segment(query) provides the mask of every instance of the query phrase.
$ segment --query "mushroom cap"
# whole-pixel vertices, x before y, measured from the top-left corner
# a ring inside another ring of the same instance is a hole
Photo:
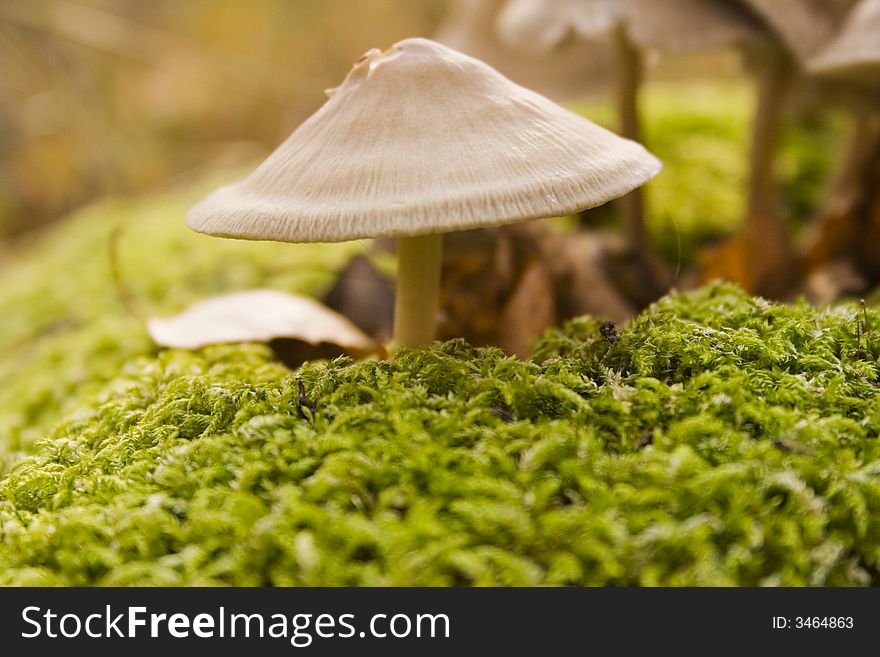
[[[331,98],[243,181],[217,190],[187,212],[186,224],[195,230],[217,236],[297,242],[333,242],[380,236],[412,236],[483,227],[566,214],[606,203],[645,183],[661,169],[661,163],[637,143],[619,137],[534,92],[518,86],[482,62],[427,39],[405,39],[386,52],[370,51],[357,63],[341,85],[329,93]]]
[[[725,0],[590,0],[509,0],[498,19],[498,28],[504,40],[510,44],[540,50],[546,50],[556,47],[571,33],[588,40],[596,39],[620,25],[624,26],[630,39],[640,48],[653,48],[665,51],[683,51],[704,50],[747,42],[763,37],[764,32],[750,13]]]
[[[864,79],[880,80],[880,0],[861,0],[848,15],[840,32],[809,64],[809,68],[812,72]]]
[[[805,62],[829,41],[838,29],[850,7],[854,4],[855,0],[743,0],[747,5],[766,22],[769,27],[780,36],[799,62]]]

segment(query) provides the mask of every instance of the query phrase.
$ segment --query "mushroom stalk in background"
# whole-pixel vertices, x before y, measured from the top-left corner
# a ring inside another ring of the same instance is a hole
[[[642,129],[638,108],[638,97],[643,74],[642,53],[632,41],[623,26],[619,25],[614,33],[618,65],[617,86],[617,109],[620,122],[620,131],[622,136],[637,141],[642,141]],[[644,217],[644,197],[641,189],[637,189],[618,200],[623,225],[637,262],[641,263],[650,280],[647,285],[659,288],[650,292],[660,291],[669,285],[668,275],[661,267],[658,256],[654,254],[650,246],[650,238]]]
[[[416,347],[434,340],[443,233],[513,223],[576,212],[620,197],[653,178],[662,165],[638,143],[623,139],[531,91],[517,85],[482,62],[427,39],[404,39],[386,52],[374,49],[363,55],[340,86],[329,92],[329,100],[243,181],[217,190],[187,213],[187,224],[193,229],[216,236],[296,242],[344,241],[372,237],[399,238],[394,346]]]
[[[617,106],[620,122],[621,133],[628,138],[641,141],[642,135],[642,128],[638,108],[638,97],[643,75],[643,64],[641,51],[631,40],[627,32],[621,25],[615,31],[615,42],[618,61],[618,79]]]
[[[606,43],[572,42],[552,51],[539,54],[505,44],[494,28],[499,11],[506,0],[448,0],[448,9],[433,38],[440,43],[485,62],[512,80],[559,102],[563,100],[576,100],[604,91],[613,78],[613,54]]]
[[[797,275],[796,256],[790,232],[779,211],[779,191],[776,168],[776,155],[787,95],[794,73],[794,66],[784,49],[770,42],[752,44],[745,50],[746,67],[751,70],[755,81],[755,104],[749,148],[745,214],[742,223],[734,235],[719,244],[708,247],[700,256],[702,281],[707,282],[719,277],[735,282],[751,293],[778,298],[786,294]]]
[[[738,235],[733,238],[734,268],[726,274],[751,292],[779,298],[786,294],[797,275],[796,256],[790,232],[780,213],[776,156],[787,95],[794,72],[789,56],[780,48],[770,43],[753,46],[748,54],[753,57],[751,65],[755,79],[755,106],[749,150],[749,165],[746,200],[746,213]],[[744,259],[739,268],[735,265],[738,259]]]
[[[761,48],[761,57],[756,59],[756,105],[753,120],[749,159],[749,175],[745,226],[760,231],[767,223],[780,220],[776,209],[778,192],[776,172],[774,163],[781,123],[780,116],[784,108],[786,91],[790,83],[792,71],[787,56],[776,48]]]
[[[837,81],[845,90],[844,96],[850,108],[852,128],[841,162],[841,167],[836,173],[831,185],[829,201],[836,206],[846,205],[851,198],[880,140],[880,50],[880,0],[861,0],[849,13],[839,33],[809,64],[809,70],[814,73]]]
[[[721,277],[737,282],[750,292],[775,297],[787,296],[798,273],[798,260],[790,231],[780,214],[775,160],[781,121],[788,91],[801,63],[831,35],[845,8],[853,0],[741,0],[741,4],[762,22],[762,31],[770,37],[752,44],[746,51],[747,66],[756,78],[756,109],[750,148],[750,167],[746,211],[742,226],[731,239],[700,254],[703,281]]]
[[[864,102],[853,100],[851,104],[849,133],[842,151],[839,168],[834,172],[827,194],[827,204],[821,214],[837,214],[846,212],[863,183],[864,174],[869,166],[880,144],[880,105],[867,106]]]

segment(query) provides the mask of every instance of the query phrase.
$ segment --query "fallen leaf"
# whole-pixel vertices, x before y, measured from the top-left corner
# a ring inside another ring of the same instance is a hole
[[[838,169],[828,185],[824,202],[812,224],[805,241],[804,266],[809,273],[819,269],[832,262],[844,259],[852,261],[861,274],[875,283],[880,272],[877,262],[880,255],[877,238],[880,233],[880,213],[876,205],[880,200],[877,189],[880,182],[880,119],[869,112],[867,117],[856,117],[852,134],[838,164]]]
[[[859,228],[855,219],[852,205],[845,207],[837,207],[824,213],[815,219],[810,233],[808,237],[804,257],[804,264],[806,271],[811,272],[821,269],[829,263],[839,259],[853,252],[853,248],[857,242],[859,233]]]
[[[504,304],[512,292],[518,273],[517,257],[511,237],[498,229],[482,229],[473,231],[449,233],[444,236],[443,273],[441,277],[440,318],[438,325],[438,335],[439,339],[463,338],[478,346],[498,343],[499,320]]]
[[[442,275],[440,339],[462,337],[476,345],[500,345],[510,353],[524,354],[533,338],[550,325],[572,317],[587,314],[619,322],[626,321],[634,315],[634,309],[619,293],[603,268],[603,250],[601,242],[590,233],[564,234],[545,222],[536,221],[497,228],[454,233],[445,236],[444,270]]]
[[[703,250],[698,256],[701,279],[704,283],[717,279],[722,279],[736,283],[749,293],[775,298],[784,298],[790,294],[794,285],[800,278],[799,263],[790,236],[783,224],[775,220],[749,222],[736,234],[724,242]]]
[[[643,248],[639,250],[624,241],[606,237],[603,244],[601,260],[605,278],[613,282],[614,289],[619,291],[621,298],[639,308],[644,308],[668,291],[672,284],[673,278],[668,266],[655,254]]]
[[[361,354],[377,351],[377,344],[346,318],[311,298],[272,290],[252,290],[222,295],[197,302],[179,314],[165,318],[152,318],[147,321],[148,332],[157,345],[170,348],[196,349],[213,344],[255,342],[269,343],[274,340],[291,339],[316,346],[335,345],[352,354]]]
[[[560,273],[565,284],[559,284],[561,312],[565,318],[587,314],[621,323],[635,316],[635,308],[621,293],[604,266],[609,264],[609,246],[608,241],[591,232],[582,231],[564,238],[560,246],[561,254],[554,259],[565,264],[565,271]]]
[[[527,267],[502,312],[499,324],[499,343],[506,353],[524,358],[528,355],[532,340],[542,332],[556,322],[556,309],[553,283],[546,268],[539,260],[535,260]]]

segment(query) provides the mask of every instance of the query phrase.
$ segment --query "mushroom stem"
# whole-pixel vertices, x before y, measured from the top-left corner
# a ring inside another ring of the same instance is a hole
[[[641,126],[638,109],[638,93],[642,77],[642,58],[640,52],[627,35],[625,27],[621,25],[615,34],[619,69],[617,98],[621,135],[635,141],[641,141]],[[619,199],[623,223],[630,245],[641,260],[645,260],[649,251],[647,230],[643,219],[644,205],[641,189],[637,189]]]
[[[624,286],[628,288],[627,293],[637,303],[645,305],[658,297],[670,284],[670,273],[651,247],[650,238],[644,218],[645,204],[642,189],[638,188],[619,198],[618,203],[632,265],[633,284]],[[643,75],[643,59],[641,50],[629,37],[625,26],[621,23],[615,31],[618,69],[617,80],[617,107],[622,137],[641,142],[642,128],[638,105],[638,97]]]
[[[442,233],[421,236],[397,238],[397,269],[394,329],[394,344],[398,347],[416,347],[431,343],[434,339],[439,296],[442,247]]]
[[[776,151],[785,99],[793,71],[792,63],[787,54],[779,47],[767,46],[753,51],[757,80],[755,113],[751,137],[746,215],[738,236],[739,254],[736,258],[741,270],[734,279],[753,293],[777,298],[785,295],[797,277],[799,264],[789,229],[780,214],[776,170]]]
[[[766,222],[779,222],[776,206],[777,189],[774,162],[774,157],[780,122],[779,118],[783,108],[785,94],[790,75],[790,65],[785,54],[777,49],[768,49],[758,72],[757,103],[753,127],[750,155],[750,175],[748,187],[748,203],[746,221],[746,228],[759,228]]]
[[[636,141],[641,141],[641,124],[638,111],[638,97],[639,87],[642,81],[643,67],[641,52],[628,36],[625,26],[621,25],[617,28],[615,35],[618,63],[618,109],[621,126],[621,132],[623,136]]]

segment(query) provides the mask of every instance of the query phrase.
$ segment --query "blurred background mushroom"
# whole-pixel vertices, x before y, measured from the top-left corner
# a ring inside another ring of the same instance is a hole
[[[507,43],[517,48],[544,51],[553,50],[573,38],[590,42],[610,37],[616,57],[616,97],[620,133],[627,138],[642,140],[643,132],[639,115],[639,89],[644,74],[643,53],[648,50],[669,51],[700,51],[739,43],[754,38],[757,31],[749,15],[721,0],[673,0],[661,3],[644,0],[509,0],[498,17],[499,31]],[[667,290],[672,280],[669,270],[652,249],[645,223],[643,194],[639,189],[619,200],[622,221],[627,237],[628,251],[621,256],[630,263],[633,279],[626,284],[628,295],[643,306]]]
[[[774,32],[799,64],[803,65],[834,37],[848,11],[858,0],[740,0],[758,14]]]
[[[578,99],[601,94],[613,77],[613,53],[608,40],[570,42],[559,48],[538,52],[506,44],[495,31],[495,21],[506,0],[449,0],[446,15],[434,34],[434,39],[450,47],[484,61],[515,82],[559,101]]]
[[[446,0],[194,0],[184,3],[173,0],[3,0],[0,4],[0,237],[25,234],[100,196],[156,191],[204,177],[207,172],[246,166],[268,152],[268,147],[322,103],[321,90],[335,83],[357,57],[375,43],[390,43],[414,34],[430,34],[443,15]]]
[[[850,269],[857,281],[855,292],[863,292],[868,285],[876,284],[880,278],[880,213],[878,209],[878,172],[880,165],[880,0],[861,0],[850,11],[840,31],[809,63],[809,71],[836,85],[834,97],[848,108],[850,116],[850,133],[840,155],[837,169],[829,183],[825,201],[820,209],[809,234],[805,250],[805,264],[809,277],[806,284],[808,294],[818,281],[824,280],[829,270]]]
[[[786,106],[786,99],[807,61],[834,33],[839,26],[848,7],[855,0],[742,0],[760,18],[771,38],[752,44],[746,51],[747,66],[757,79],[757,96],[752,135],[746,214],[741,228],[733,238],[701,254],[704,281],[719,278],[733,280],[752,292],[779,298],[789,296],[802,274],[790,227],[780,212],[778,177],[776,157]]]
[[[844,76],[854,84],[861,84],[876,89],[880,79],[880,68],[877,63],[880,58],[880,42],[877,38],[880,27],[880,3],[876,0],[860,0],[851,10],[847,16],[840,31],[809,63],[809,69],[813,72],[820,74]]]

